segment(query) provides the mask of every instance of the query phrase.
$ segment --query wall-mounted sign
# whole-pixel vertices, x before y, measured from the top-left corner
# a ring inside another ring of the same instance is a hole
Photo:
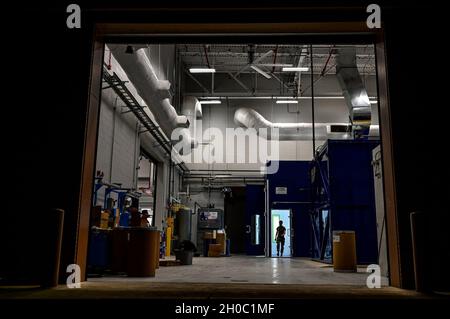
[[[208,212],[207,217],[207,219],[217,219],[218,217],[218,212],[212,211],[213,212]]]
[[[275,191],[276,194],[285,195],[287,194],[287,187],[277,187],[276,186]]]

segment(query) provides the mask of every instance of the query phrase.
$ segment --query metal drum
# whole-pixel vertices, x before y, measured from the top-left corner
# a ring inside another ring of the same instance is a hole
[[[333,266],[335,272],[356,272],[357,270],[356,241],[355,238],[355,231],[333,231]]]

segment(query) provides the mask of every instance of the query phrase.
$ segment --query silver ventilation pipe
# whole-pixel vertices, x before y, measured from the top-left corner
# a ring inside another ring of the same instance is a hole
[[[342,48],[338,50],[338,54],[336,60],[336,74],[348,107],[350,115],[350,119],[353,125],[353,131],[356,137],[369,134],[369,130],[371,122],[371,106],[368,95],[358,70],[356,62],[356,48]]]
[[[274,123],[269,121],[256,111],[250,108],[240,108],[235,111],[234,118],[235,124],[241,127],[255,129],[259,135],[267,139],[273,139],[271,129],[278,128],[278,134],[277,138],[282,141],[289,140],[312,140],[312,123]],[[328,138],[343,139],[347,139],[351,138],[351,134],[348,132],[350,129],[349,125],[345,123],[314,123],[316,140],[324,140]],[[339,128],[338,132],[333,132],[335,128]]]
[[[162,130],[172,143],[184,147],[178,150],[183,156],[198,144],[192,137],[188,128],[190,124],[186,116],[179,116],[170,102],[170,82],[165,80],[158,80],[150,61],[145,53],[145,49],[139,49],[131,54],[122,50],[116,49],[113,54],[116,59],[119,63],[138,93],[149,107],[157,122]],[[172,133],[175,129],[179,129],[177,139],[172,139]]]
[[[187,117],[188,120],[190,124],[189,128],[191,136],[195,137],[197,133],[197,120],[201,119],[202,117],[202,106],[201,104],[196,97],[192,96],[185,96],[183,99],[182,110],[182,114]]]

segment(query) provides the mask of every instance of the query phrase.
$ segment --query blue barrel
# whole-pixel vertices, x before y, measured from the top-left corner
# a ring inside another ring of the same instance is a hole
[[[88,261],[88,265],[92,267],[97,267],[104,268],[108,266],[109,258],[108,259],[109,245],[108,230],[97,229],[92,231],[91,232],[89,240]]]

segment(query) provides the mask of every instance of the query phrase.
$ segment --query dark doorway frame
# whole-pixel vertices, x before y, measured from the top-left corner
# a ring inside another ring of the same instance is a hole
[[[84,140],[77,230],[76,247],[64,247],[64,249],[75,249],[75,262],[82,268],[82,280],[85,280],[90,211],[92,204],[92,193],[94,178],[98,122],[99,118],[103,55],[104,44],[108,42],[139,43],[159,40],[177,44],[180,38],[189,38],[192,43],[194,38],[203,42],[213,39],[217,42],[219,36],[222,42],[230,41],[235,42],[236,37],[251,38],[253,42],[266,42],[269,38],[283,42],[292,41],[301,39],[303,43],[354,43],[362,40],[374,42],[376,51],[379,100],[380,125],[384,175],[385,205],[390,276],[390,285],[397,287],[403,287],[400,253],[396,194],[391,119],[389,104],[389,98],[384,35],[382,29],[368,29],[364,20],[360,22],[300,23],[183,23],[168,24],[158,23],[153,24],[105,23],[96,24],[94,28],[94,40],[92,52],[89,93]]]

